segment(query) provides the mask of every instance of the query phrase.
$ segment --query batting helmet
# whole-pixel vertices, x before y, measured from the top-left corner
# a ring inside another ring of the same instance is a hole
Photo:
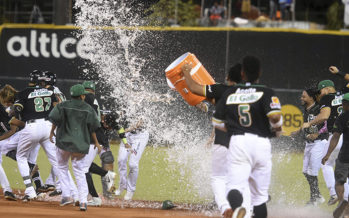
[[[38,70],[35,70],[29,74],[30,81],[31,83],[35,83],[35,84],[39,82],[39,77],[41,76],[42,72]]]
[[[50,85],[52,86],[56,84],[56,74],[49,71],[45,71],[43,72],[45,79],[46,77],[46,84]]]

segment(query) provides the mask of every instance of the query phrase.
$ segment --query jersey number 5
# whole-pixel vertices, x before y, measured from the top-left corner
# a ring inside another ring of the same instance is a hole
[[[250,111],[250,105],[246,104],[241,104],[243,105],[238,105],[238,109],[239,119],[240,125],[244,127],[248,127],[251,126],[252,122]]]
[[[38,97],[34,99],[35,109],[36,112],[40,112],[47,111],[50,109],[51,105],[51,97],[46,97],[44,98]],[[45,107],[44,106],[44,102],[46,102],[47,103]]]

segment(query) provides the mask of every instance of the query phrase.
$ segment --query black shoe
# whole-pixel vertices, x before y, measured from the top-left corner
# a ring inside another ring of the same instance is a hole
[[[11,201],[17,201],[17,199],[15,195],[11,192],[7,191],[5,191],[4,196],[5,199]]]
[[[62,194],[62,191],[60,190],[56,190],[52,192],[48,195],[51,197],[57,196]]]
[[[54,191],[55,190],[55,186],[51,185],[46,185],[46,184],[42,186],[37,189],[38,192],[45,193],[50,191]]]
[[[31,201],[36,200],[36,197],[30,197],[29,195],[25,195],[22,200],[23,202],[27,202]]]

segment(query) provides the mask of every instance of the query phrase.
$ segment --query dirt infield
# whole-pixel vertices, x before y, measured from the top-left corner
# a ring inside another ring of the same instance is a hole
[[[145,217],[149,218],[156,217],[186,217],[190,218],[197,217],[206,217],[205,215],[198,212],[189,211],[180,209],[166,210],[155,209],[139,208],[125,208],[108,206],[98,207],[88,207],[88,211],[84,212],[79,211],[79,208],[71,205],[61,207],[58,202],[54,202],[36,201],[26,203],[19,201],[6,201],[1,195],[0,204],[0,218],[28,218],[47,217],[54,218],[58,217],[73,218],[78,218],[82,217],[86,218],[107,217],[107,218],[114,217],[125,217],[140,218]]]

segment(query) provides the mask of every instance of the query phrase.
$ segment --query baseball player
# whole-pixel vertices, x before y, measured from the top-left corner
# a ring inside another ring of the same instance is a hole
[[[120,176],[119,185],[118,189],[114,192],[116,196],[120,196],[125,189],[126,193],[123,200],[132,200],[136,187],[137,177],[138,179],[139,162],[142,156],[142,154],[148,142],[149,138],[149,134],[142,126],[142,119],[137,124],[125,130],[125,135],[127,139],[127,143],[125,145],[124,141],[121,141],[118,156],[118,167]],[[127,162],[128,161],[129,173],[127,176]]]
[[[57,172],[57,163],[54,144],[49,141],[50,130],[49,129],[51,125],[47,118],[49,113],[57,102],[57,101],[52,88],[47,89],[39,85],[33,87],[29,87],[18,93],[14,105],[14,109],[16,117],[19,118],[26,123],[24,129],[19,132],[19,139],[16,156],[19,170],[26,186],[25,195],[23,199],[24,201],[28,201],[37,197],[37,196],[31,182],[29,173],[30,171],[27,162],[30,151],[40,144],[44,150],[53,168],[53,170]],[[39,78],[33,77],[33,78],[38,80],[33,83],[39,84]]]
[[[88,171],[88,167],[86,167],[86,155],[89,151],[91,141],[93,141],[98,150],[101,149],[96,137],[95,130],[101,126],[95,112],[91,106],[84,102],[85,96],[87,93],[82,84],[78,84],[71,87],[70,92],[72,100],[62,102],[55,107],[49,115],[49,118],[53,125],[51,130],[50,137],[51,143],[57,127],[56,142],[57,150],[56,152],[58,161],[59,177],[61,181],[62,191],[62,197],[60,205],[63,206],[72,203],[70,198],[69,163],[69,159],[71,159],[73,170],[77,183],[79,193],[80,211],[87,211],[87,202],[88,188],[85,175]]]
[[[214,128],[214,136],[215,134],[214,142],[212,148],[212,168],[211,183],[213,192],[215,197],[215,201],[222,215],[226,217],[232,216],[232,211],[227,200],[226,193],[226,179],[227,169],[226,171],[228,148],[230,139],[227,133],[216,128]],[[190,65],[183,65],[182,70],[189,90],[195,94],[206,97],[214,104],[219,101],[220,98],[227,89],[231,86],[241,82],[241,64],[235,64],[230,70],[228,75],[226,79],[228,85],[221,84],[207,85],[201,85],[195,82],[190,75],[190,72],[192,68]]]
[[[262,218],[267,217],[267,210],[266,203],[269,197],[268,190],[270,182],[272,161],[271,160],[271,146],[269,138],[277,136],[281,134],[282,126],[281,105],[273,90],[264,86],[257,84],[261,73],[260,62],[256,57],[251,56],[247,56],[243,58],[242,67],[242,78],[246,83],[230,87],[223,95],[216,107],[216,111],[213,120],[214,127],[226,130],[231,137],[229,143],[227,183],[227,190],[229,190],[229,202],[231,207],[234,212],[232,217],[244,217],[246,213],[246,207],[253,206],[254,217]],[[246,194],[250,192],[250,196]],[[250,190],[246,192],[245,189]]]
[[[333,126],[332,131],[332,136],[330,141],[330,145],[326,154],[323,158],[322,161],[323,164],[330,159],[332,153],[339,144],[339,139],[343,133],[343,143],[342,145],[336,161],[335,173],[336,191],[338,197],[339,203],[333,214],[335,218],[339,218],[342,214],[348,204],[348,200],[344,200],[344,185],[348,179],[349,169],[349,125],[348,127],[349,119],[349,93],[347,93],[343,96],[342,103],[343,109],[343,113],[337,118]],[[348,210],[346,210],[346,216],[349,216]]]
[[[318,172],[321,167],[321,160],[323,156],[323,150],[327,143],[328,136],[326,122],[317,125],[313,125],[303,131],[306,142],[303,161],[303,172],[309,184],[310,188],[310,199],[307,205],[315,205],[318,203],[322,203],[326,200],[321,196],[318,185]],[[301,102],[304,107],[304,111],[303,116],[304,121],[308,122],[316,118],[316,117],[320,112],[320,106],[316,102],[316,97],[317,91],[312,89],[308,89],[303,91],[301,98]]]
[[[17,130],[17,126],[11,125],[9,123],[10,119],[7,113],[2,105],[0,105],[0,150],[1,152],[3,146],[6,146],[7,143],[9,143],[11,137],[15,134]],[[3,189],[4,197],[8,200],[12,200],[16,201],[17,200],[15,196],[12,192],[10,185],[4,170],[2,166],[2,151],[0,154],[0,184]]]
[[[319,103],[320,107],[320,113],[312,120],[303,124],[303,129],[311,127],[313,125],[317,125],[323,123],[327,120],[327,127],[329,134],[328,142],[324,149],[324,153],[326,152],[329,146],[329,142],[331,139],[333,126],[336,119],[342,111],[342,93],[335,90],[334,83],[330,80],[324,80],[318,83],[318,90],[320,93],[320,99]],[[325,182],[330,193],[330,198],[327,205],[332,205],[336,203],[338,199],[336,194],[335,187],[335,182],[334,173],[333,169],[335,164],[335,159],[337,158],[340,148],[342,144],[342,138],[341,138],[338,145],[328,161],[326,161],[326,164],[322,166],[322,170]]]
[[[91,144],[90,149],[86,157],[85,162],[86,166],[89,170],[86,174],[87,183],[89,188],[89,192],[92,196],[92,200],[88,202],[88,205],[93,206],[100,206],[102,202],[97,193],[94,186],[91,174],[91,172],[95,173],[101,176],[102,180],[103,187],[105,188],[104,192],[110,192],[114,184],[115,177],[115,173],[111,171],[107,171],[97,165],[93,161],[97,153],[100,153],[105,149],[97,150],[93,144]],[[85,102],[91,106],[95,111],[98,119],[101,121],[101,114],[99,104],[95,96],[95,84],[91,81],[86,81],[82,84],[87,92]],[[105,139],[103,128],[99,126],[96,131],[97,140],[105,142],[104,137]]]

